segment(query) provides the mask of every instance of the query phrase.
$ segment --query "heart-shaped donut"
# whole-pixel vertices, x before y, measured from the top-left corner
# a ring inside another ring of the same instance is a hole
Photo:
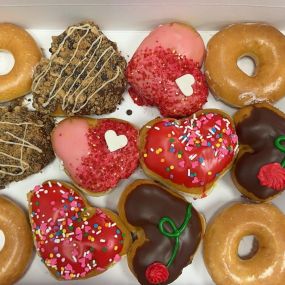
[[[155,29],[145,38],[136,51],[129,62],[126,71],[126,76],[130,85],[129,93],[136,104],[141,105],[157,106],[163,116],[176,118],[188,116],[201,109],[203,105],[207,102],[208,90],[206,79],[200,68],[203,62],[205,50],[204,44],[202,39],[198,32],[192,27],[188,25],[174,22],[161,25]]]
[[[52,132],[52,145],[55,153],[63,162],[65,170],[79,188],[87,193],[91,195],[100,195],[104,194],[116,186],[121,179],[128,178],[134,171],[137,167],[139,162],[139,156],[137,138],[138,140],[138,131],[129,123],[125,121],[116,119],[95,119],[79,117],[73,117],[62,120]]]
[[[145,173],[154,179],[171,188],[188,193],[196,197],[205,197],[207,193],[211,188],[215,181],[225,173],[231,166],[238,148],[238,140],[231,117],[222,111],[213,109],[207,109],[196,112],[193,116],[188,118],[177,120],[170,118],[158,118],[151,121],[144,126],[140,132],[140,162]]]
[[[268,103],[260,103],[240,109],[234,116],[234,120],[237,128],[237,133],[239,138],[240,148],[236,161],[232,170],[232,174],[233,180],[239,191],[248,198],[253,200],[262,202],[271,200],[282,193],[285,189],[285,114]]]
[[[181,196],[149,180],[137,180],[126,188],[121,197],[119,203],[119,212],[120,216],[130,230],[137,236],[137,240],[133,243],[128,254],[128,263],[130,268],[140,283],[144,285],[157,284],[168,284],[176,280],[182,272],[183,268],[192,262],[193,257],[198,247],[204,232],[205,224],[204,218],[196,210],[196,209]]]
[[[99,274],[105,271],[112,265],[120,260],[121,256],[126,253],[130,245],[131,237],[128,231],[120,220],[119,217],[109,210],[105,209],[95,208],[89,205],[88,201],[71,185],[60,181],[48,181],[37,187],[28,194],[30,221],[33,233],[35,246],[38,254],[44,263],[55,278],[62,280],[71,280],[91,277]]]

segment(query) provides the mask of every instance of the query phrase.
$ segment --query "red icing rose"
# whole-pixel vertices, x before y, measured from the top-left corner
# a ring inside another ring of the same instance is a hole
[[[154,262],[147,267],[145,274],[147,281],[152,284],[159,284],[167,281],[169,277],[169,272],[166,266],[163,264],[159,262]]]
[[[285,169],[278,163],[271,163],[265,165],[261,167],[257,176],[259,180],[261,185],[267,187],[271,188],[277,191],[281,191],[285,189]]]

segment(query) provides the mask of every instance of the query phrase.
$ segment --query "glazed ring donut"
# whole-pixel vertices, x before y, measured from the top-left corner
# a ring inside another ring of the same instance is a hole
[[[264,101],[274,102],[285,96],[285,38],[283,34],[273,27],[265,24],[247,24],[237,24],[227,27],[212,37],[207,46],[207,54],[205,64],[207,81],[212,92],[217,98],[234,107],[240,107],[254,103]],[[250,56],[254,61],[256,66],[254,75],[250,76],[243,72],[237,65],[237,60],[245,56]]]
[[[32,83],[32,78],[35,67],[41,58],[41,52],[39,48],[33,38],[23,29],[13,24],[3,23],[5,24],[0,24],[0,50],[6,50],[12,53],[15,60],[14,66],[9,73],[4,75],[0,75],[0,102],[6,102],[22,96],[30,92]]]
[[[0,234],[1,238],[0,255],[0,285],[7,285],[14,284],[24,273],[29,263],[32,253],[32,249],[33,247],[31,230],[26,216],[22,209],[14,203],[1,195],[0,200],[0,207],[1,211],[0,220]]]
[[[230,284],[231,285],[284,285],[285,275],[284,263],[285,245],[285,216],[279,209],[270,204],[235,204],[225,209],[207,226],[204,242],[204,260],[208,270],[215,284],[220,285]],[[239,257],[238,252],[239,243],[242,238],[253,234],[258,243],[258,248],[250,257],[244,258]]]

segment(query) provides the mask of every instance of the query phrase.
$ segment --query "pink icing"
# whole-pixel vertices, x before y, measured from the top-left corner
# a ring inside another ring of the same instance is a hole
[[[105,192],[115,187],[121,179],[128,178],[138,166],[139,160],[139,155],[137,143],[138,132],[130,123],[123,121],[119,121],[112,119],[103,119],[96,121],[94,125],[90,123],[84,118],[77,117],[66,119],[59,124],[54,130],[52,134],[52,140],[53,148],[56,154],[63,162],[65,168],[74,182],[79,186],[92,193]],[[105,137],[106,131],[112,130],[116,136],[125,136],[127,140],[127,144],[121,148],[111,151],[108,147]]]
[[[52,142],[53,148],[60,159],[64,162],[64,166],[73,179],[76,177],[76,169],[81,165],[81,161],[82,157],[87,156],[89,151],[88,140],[86,134],[89,128],[88,123],[85,119],[75,118],[70,118],[65,120],[56,127],[53,131],[52,138]],[[76,151],[73,149],[76,148]]]
[[[158,46],[160,46],[165,49],[175,49],[177,53],[183,55],[192,60],[199,63],[200,67],[203,61],[205,50],[205,46],[203,41],[200,35],[193,29],[187,25],[179,23],[169,23],[164,25],[159,26],[146,37],[137,50],[138,52],[147,48],[149,49],[153,49]]]

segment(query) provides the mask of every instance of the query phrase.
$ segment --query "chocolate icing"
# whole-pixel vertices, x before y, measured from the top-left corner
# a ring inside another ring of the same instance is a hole
[[[151,284],[146,280],[145,273],[147,266],[155,262],[160,262],[166,265],[171,255],[175,243],[174,239],[166,237],[160,233],[158,226],[160,219],[165,216],[171,217],[178,228],[183,223],[185,216],[188,202],[178,197],[171,194],[158,186],[151,184],[141,184],[128,194],[125,205],[126,218],[131,225],[142,228],[145,232],[146,240],[144,244],[136,250],[133,260],[133,269],[139,282],[144,285]],[[181,274],[184,267],[191,263],[192,259],[201,239],[202,233],[202,224],[198,213],[192,206],[192,216],[188,225],[180,237],[180,247],[177,255],[173,263],[168,269],[170,274],[167,282],[160,284],[168,284],[172,282]],[[165,227],[169,231],[171,232],[171,228]]]
[[[248,145],[253,149],[253,153],[244,153],[237,162],[234,173],[239,184],[249,192],[260,199],[266,199],[279,194],[280,192],[260,185],[257,175],[261,166],[266,164],[276,162],[281,163],[282,159],[284,158],[285,154],[276,149],[274,145],[274,140],[279,136],[285,134],[285,119],[283,118],[273,111],[267,108],[254,106],[249,116],[235,127],[241,145]]]

